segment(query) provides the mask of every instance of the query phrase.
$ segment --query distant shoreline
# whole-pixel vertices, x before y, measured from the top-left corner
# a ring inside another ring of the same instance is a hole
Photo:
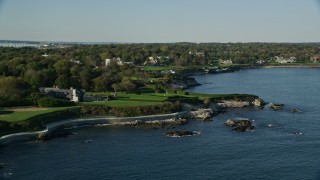
[[[303,67],[314,68],[320,68],[320,64],[314,64],[316,65],[311,64],[305,65],[301,64],[299,65],[269,65],[261,67],[263,68],[299,68]]]

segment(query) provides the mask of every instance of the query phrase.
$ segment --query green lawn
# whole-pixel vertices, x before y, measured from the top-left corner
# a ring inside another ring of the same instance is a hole
[[[154,105],[163,103],[166,99],[166,97],[164,93],[148,93],[139,95],[137,94],[132,94],[118,93],[116,98],[118,99],[114,100],[111,100],[103,102],[84,102],[83,104],[102,105],[104,105],[112,107],[116,107],[123,106],[127,107],[138,106],[143,106]]]
[[[43,108],[31,110],[27,108],[17,110],[6,108],[0,109],[0,120],[3,121],[14,122],[23,121],[35,116],[39,115],[53,112],[63,110],[67,108],[75,108],[73,107],[57,107],[53,108]]]
[[[191,65],[189,66],[183,66],[179,67],[175,66],[143,66],[142,70],[143,69],[145,71],[157,71],[170,70],[174,70],[178,68],[179,69],[187,69],[202,68],[206,66],[200,65]]]
[[[145,71],[158,71],[169,70],[175,67],[171,66],[144,66],[141,68]]]
[[[132,94],[118,93],[117,98],[116,100],[103,101],[99,102],[85,102],[82,104],[100,105],[104,105],[112,107],[118,107],[122,106],[125,107],[140,106],[144,106],[160,104],[167,100],[167,97],[172,96],[176,96],[195,97],[199,97],[200,100],[203,100],[207,98],[226,99],[230,98],[230,97],[234,98],[246,96],[248,95],[228,94],[205,94],[189,93],[189,95],[185,95],[183,91],[180,91],[176,94],[170,91],[166,92],[168,93],[149,93],[139,94]],[[104,94],[107,95],[108,93]]]

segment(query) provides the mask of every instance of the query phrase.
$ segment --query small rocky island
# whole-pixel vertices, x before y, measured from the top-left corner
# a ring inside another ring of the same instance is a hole
[[[255,129],[255,127],[249,119],[245,118],[240,118],[236,119],[227,119],[229,120],[225,121],[225,125],[229,127],[233,127],[233,129],[232,130],[237,132],[241,132],[250,131]]]

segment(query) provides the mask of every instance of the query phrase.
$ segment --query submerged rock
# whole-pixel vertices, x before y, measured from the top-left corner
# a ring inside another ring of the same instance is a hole
[[[270,109],[277,110],[283,110],[284,106],[284,104],[280,104],[270,103],[269,106]]]
[[[294,108],[290,110],[292,111],[290,112],[297,113],[301,113],[302,111],[298,108]]]
[[[171,131],[166,133],[165,132],[166,136],[173,137],[183,137],[188,136],[199,135],[200,133],[196,131]]]
[[[229,127],[233,127],[232,131],[242,132],[249,131],[255,129],[255,126],[251,124],[253,123],[248,119],[243,118],[243,119],[236,120],[232,119],[227,119],[229,120],[225,121],[225,125]]]

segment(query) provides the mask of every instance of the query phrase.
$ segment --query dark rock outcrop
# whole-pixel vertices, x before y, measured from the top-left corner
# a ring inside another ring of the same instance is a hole
[[[175,137],[180,137],[191,136],[200,134],[199,132],[193,131],[171,131],[166,133],[165,132],[166,136]]]
[[[233,127],[232,131],[242,132],[249,131],[255,129],[255,127],[249,119],[243,119],[245,118],[237,120],[229,119],[226,121],[225,120],[225,125],[229,127]]]
[[[269,106],[270,109],[277,110],[283,110],[284,106],[284,104],[280,104],[270,103]]]

